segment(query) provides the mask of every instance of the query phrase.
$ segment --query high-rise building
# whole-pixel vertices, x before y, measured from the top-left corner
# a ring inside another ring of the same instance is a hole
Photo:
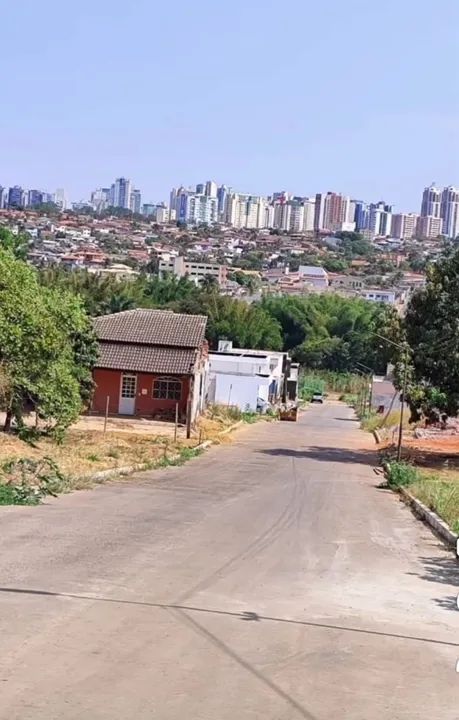
[[[304,198],[303,203],[304,211],[303,232],[313,232],[314,228],[315,202],[315,198]]]
[[[415,237],[419,215],[414,213],[398,213],[392,215],[392,220],[391,233],[392,237],[402,239],[410,239]]]
[[[325,229],[324,220],[326,201],[326,194],[322,193],[317,193],[315,199],[314,229],[316,231],[320,231]]]
[[[292,232],[297,233],[302,233],[304,229],[305,206],[303,202],[294,200],[289,202],[290,210],[290,220],[288,229]]]
[[[459,189],[455,187],[450,186],[443,189],[441,200],[441,210],[440,214],[442,219],[442,234],[450,238],[454,239],[459,236]]]
[[[228,195],[226,206],[226,213],[225,220],[228,224],[237,228],[260,229],[266,227],[266,220],[267,222],[266,211],[267,203],[266,198],[259,196],[252,196],[247,194],[233,193]]]
[[[212,197],[213,198],[217,198],[217,193],[218,187],[216,182],[210,180],[206,182],[205,191],[206,196]]]
[[[162,204],[156,206],[156,222],[160,224],[164,224],[169,222],[170,218],[170,210],[166,205]]]
[[[132,184],[130,180],[122,177],[116,179],[111,189],[111,206],[130,209],[131,196],[132,188]]]
[[[140,213],[141,209],[141,193],[139,189],[134,189],[131,191],[129,209],[134,213]]]
[[[64,188],[58,188],[54,194],[53,201],[60,210],[64,211],[68,208],[69,204]]]
[[[205,194],[205,185],[202,183],[200,183],[196,185],[196,193],[199,194]]]
[[[430,216],[437,218],[441,217],[441,192],[434,183],[430,186],[425,188],[422,195],[421,212],[421,216],[425,217]]]
[[[111,188],[99,188],[94,191],[91,194],[90,204],[96,212],[101,212],[111,205],[111,197],[110,199],[111,192]]]
[[[219,219],[222,220],[225,218],[226,212],[226,208],[229,192],[230,192],[228,187],[222,184],[217,191],[218,209]]]
[[[372,237],[383,236],[387,236],[391,234],[392,211],[392,206],[388,205],[383,201],[370,204],[369,209],[369,213],[368,228]]]
[[[4,209],[7,206],[8,190],[7,188],[0,186],[0,209]]]
[[[323,218],[324,229],[334,232],[341,229],[343,223],[348,223],[349,198],[337,193],[328,192],[325,199],[324,220]]]
[[[274,210],[274,228],[283,231],[289,231],[291,228],[292,203],[284,197],[279,197],[273,202]],[[303,220],[304,218],[304,210],[303,212]]]
[[[430,216],[420,216],[418,220],[416,234],[419,239],[436,239],[442,234],[442,220],[440,217]]]
[[[356,230],[359,232],[368,229],[369,225],[369,210],[368,206],[365,202],[358,200],[353,200],[354,208],[354,216],[353,220],[356,226]]]
[[[36,190],[32,189],[27,192],[27,206],[34,207],[43,203],[43,192]]]
[[[22,208],[25,206],[26,194],[22,187],[18,186],[14,186],[9,188],[8,195],[8,208]]]

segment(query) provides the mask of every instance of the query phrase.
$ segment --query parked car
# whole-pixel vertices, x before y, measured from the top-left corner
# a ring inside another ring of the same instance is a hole
[[[315,393],[312,397],[311,402],[314,403],[318,403],[323,404],[324,400],[324,395],[321,393]]]

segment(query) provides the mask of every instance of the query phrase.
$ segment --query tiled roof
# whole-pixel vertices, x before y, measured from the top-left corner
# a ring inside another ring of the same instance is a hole
[[[99,351],[99,357],[95,367],[101,368],[137,372],[173,374],[188,374],[192,371],[196,356],[195,350],[187,348],[161,347],[147,347],[143,345],[113,343],[101,341]]]
[[[99,339],[114,342],[181,347],[196,348],[200,346],[204,340],[207,316],[180,314],[164,310],[135,309],[118,313],[95,318],[94,323],[95,330]]]

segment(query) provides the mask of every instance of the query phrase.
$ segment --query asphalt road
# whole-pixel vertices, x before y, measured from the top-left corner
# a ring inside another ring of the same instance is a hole
[[[459,716],[459,678],[454,669],[459,653],[459,614],[454,604],[459,578],[454,558],[392,493],[376,488],[380,479],[372,471],[373,449],[367,436],[360,432],[348,409],[335,402],[309,408],[299,423],[260,424],[242,430],[233,445],[217,448],[183,466],[59,498],[37,508],[0,508],[0,720],[297,720],[456,720]]]

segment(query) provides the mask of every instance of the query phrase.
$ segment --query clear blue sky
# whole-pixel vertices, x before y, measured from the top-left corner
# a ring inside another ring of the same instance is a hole
[[[301,195],[335,189],[369,201],[384,198],[403,210],[418,210],[421,189],[430,182],[459,184],[459,0],[403,0],[346,0],[273,2],[269,0],[177,0],[167,3],[156,0],[78,0],[22,0],[19,9],[14,2],[3,3],[0,17],[2,60],[0,119],[0,184],[19,184],[51,190],[64,186],[74,200],[87,197],[92,188],[109,184],[115,176],[126,175],[142,190],[144,201],[167,199],[171,185],[190,184],[212,178],[242,191],[266,194],[283,188]]]

